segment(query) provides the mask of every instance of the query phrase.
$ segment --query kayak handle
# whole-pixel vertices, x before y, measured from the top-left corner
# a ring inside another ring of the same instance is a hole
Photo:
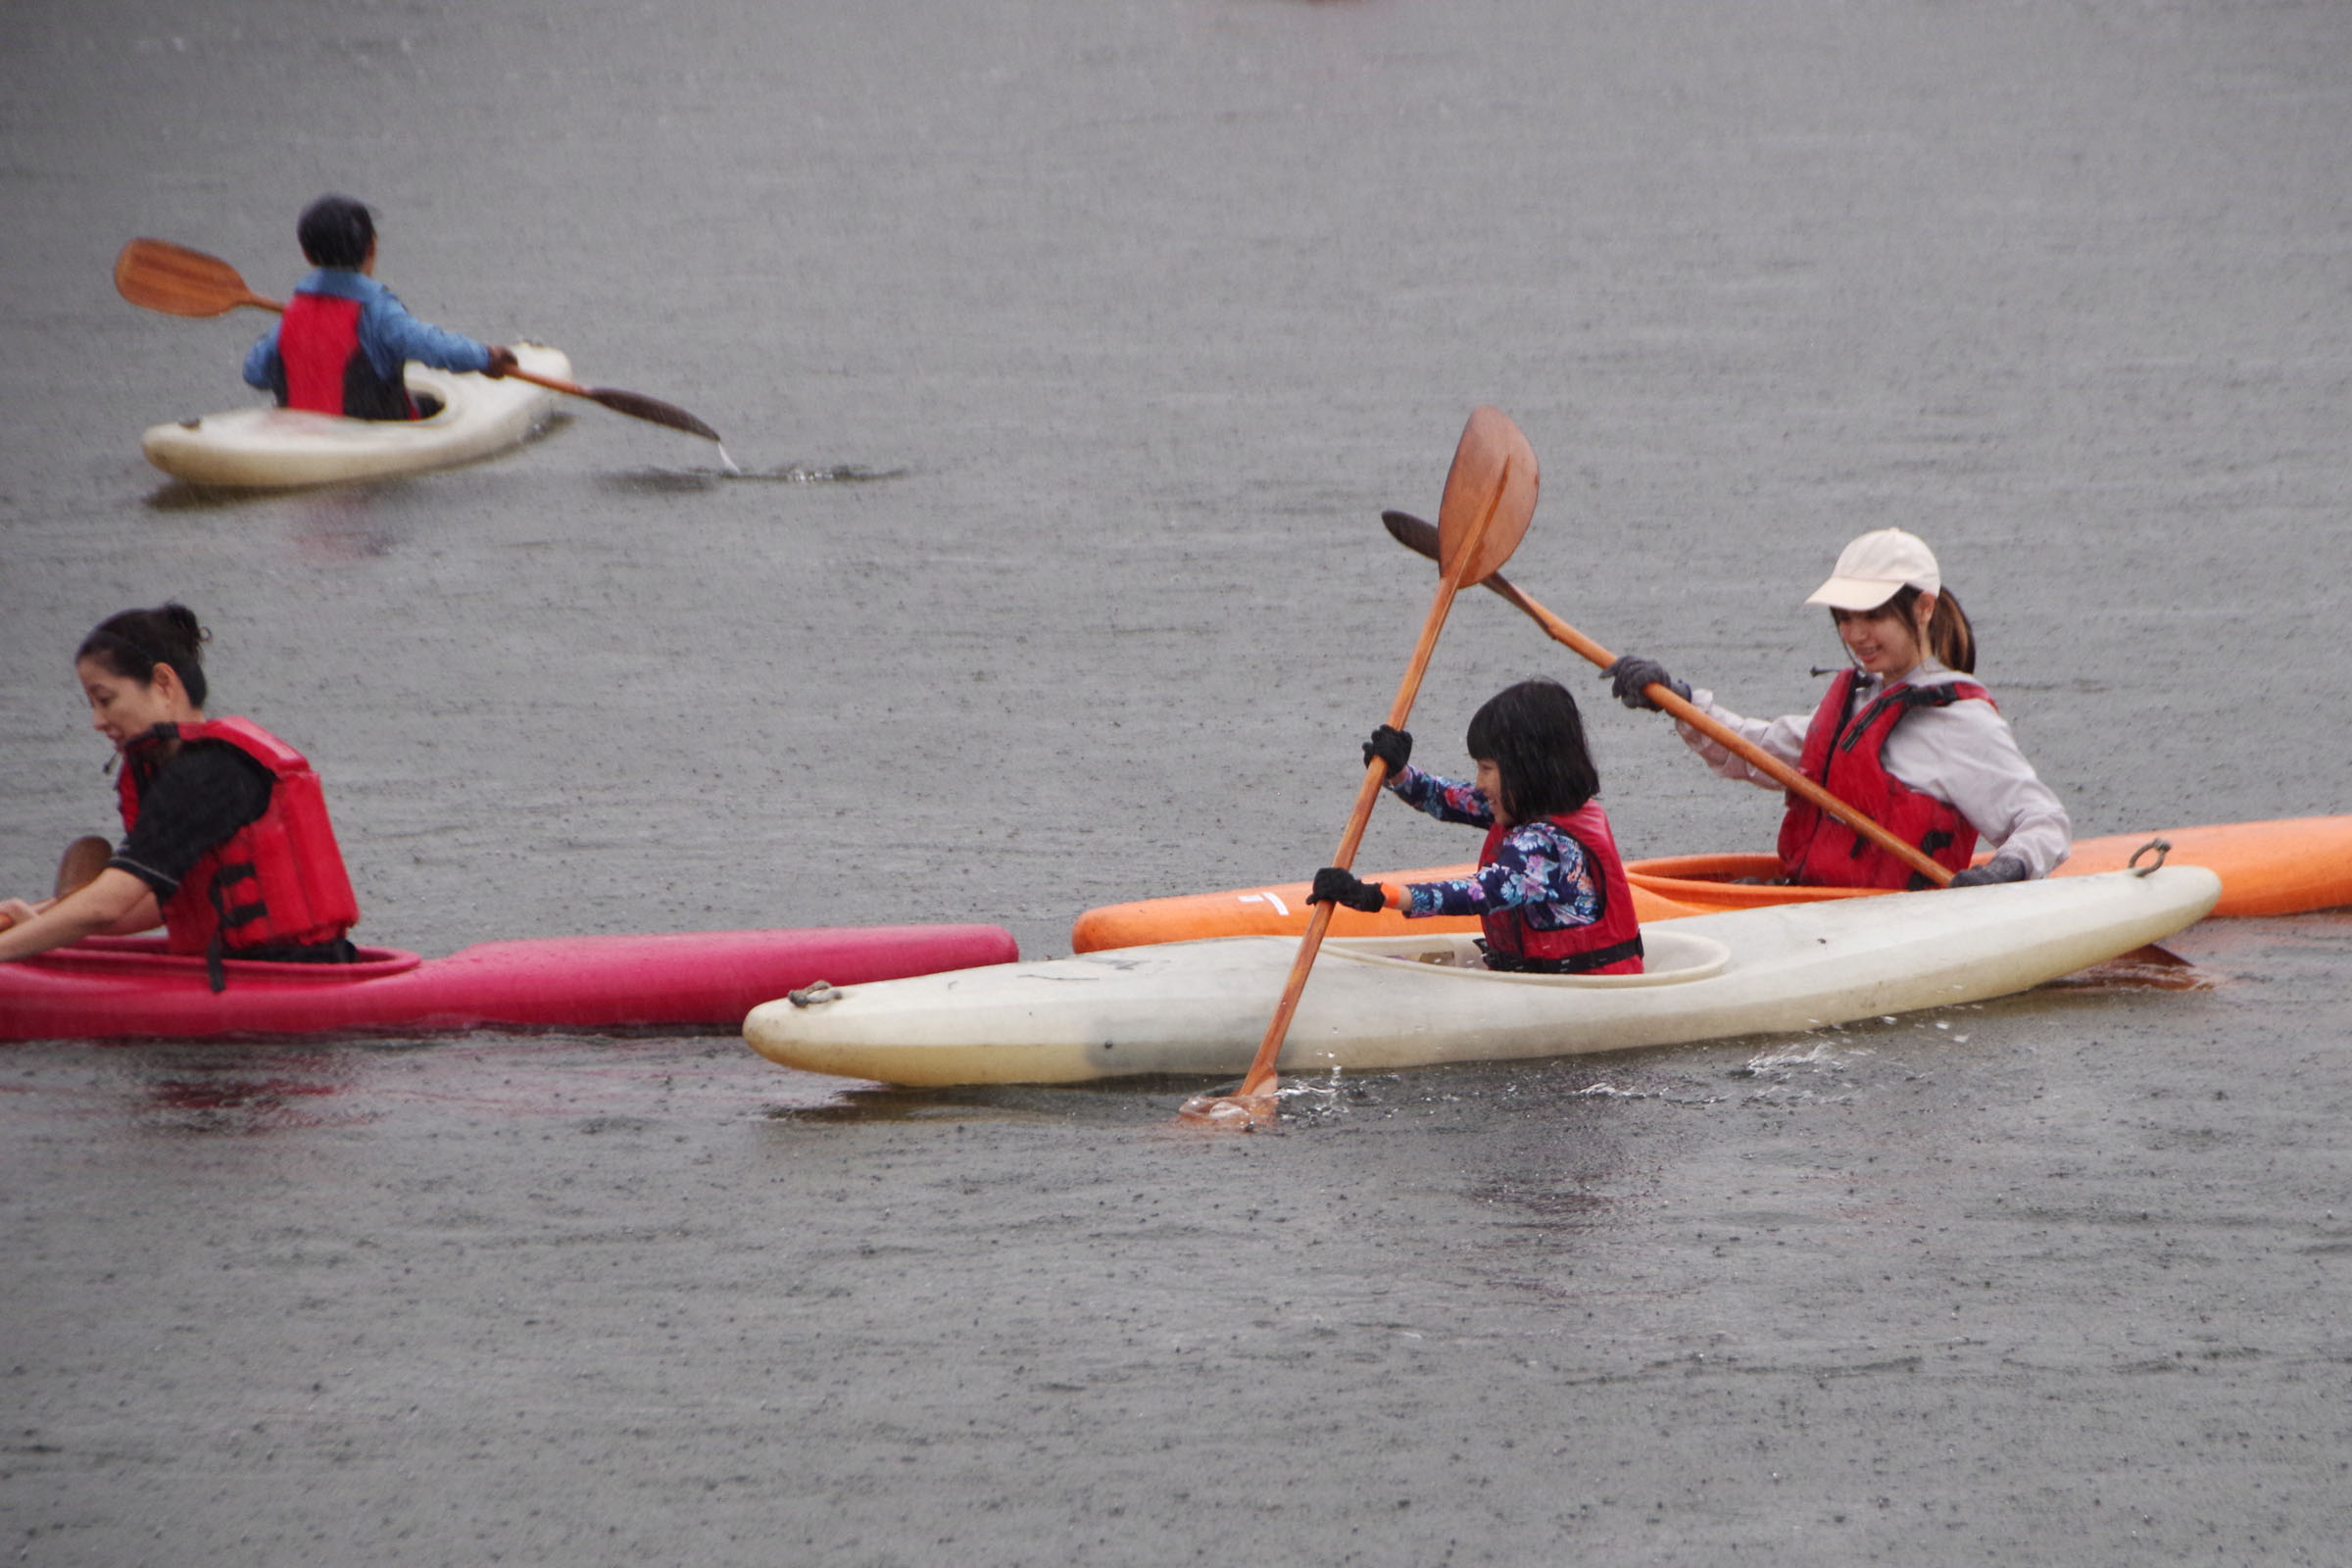
[[[809,986],[788,992],[787,999],[795,1007],[801,1008],[832,1002],[840,999],[845,994],[828,981],[820,980]]]
[[[2169,841],[2160,837],[2151,839],[2133,851],[2127,863],[2127,868],[2143,877],[2162,867],[2172,847]],[[2138,865],[2139,858],[2151,850],[2156,851],[2156,858],[2151,864],[2143,868]]]

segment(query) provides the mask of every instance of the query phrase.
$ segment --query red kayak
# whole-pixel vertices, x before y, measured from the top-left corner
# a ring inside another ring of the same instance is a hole
[[[1010,932],[990,925],[912,925],[574,937],[484,943],[433,960],[398,950],[363,947],[359,963],[319,964],[226,961],[224,990],[212,992],[203,957],[170,955],[161,938],[94,938],[0,967],[0,1039],[442,1032],[481,1029],[605,1029],[666,1025],[739,1025],[753,1007],[822,979],[840,985],[1013,961],[1019,955]]]

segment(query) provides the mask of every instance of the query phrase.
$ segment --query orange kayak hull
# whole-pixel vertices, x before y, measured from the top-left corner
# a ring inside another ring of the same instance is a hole
[[[2224,879],[2215,916],[2281,915],[2352,905],[2352,814],[2174,828],[2080,840],[2055,876],[2118,870],[2152,837],[2171,842],[2170,863],[2207,865]],[[1105,906],[1079,915],[1071,934],[1074,953],[1236,935],[1300,935],[1306,927],[1306,881]],[[1792,887],[1762,881],[1778,873],[1778,861],[1771,855],[1718,854],[1632,860],[1627,869],[1642,922],[1768,905],[1876,896],[1879,890]],[[1336,910],[1331,936],[1369,936],[1477,929],[1474,918],[1441,917],[1409,922],[1394,910],[1369,914]],[[1465,863],[1372,874],[1366,880],[1419,882],[1466,877],[1474,867]]]
[[[1310,882],[1298,882],[1166,898],[1097,907],[1081,914],[1072,927],[1073,953],[1208,938],[1247,935],[1303,935],[1309,913],[1305,902]],[[1433,917],[1409,922],[1394,909],[1371,914],[1340,907],[1328,929],[1331,937],[1361,937],[1477,931],[1480,922],[1470,917]],[[1706,912],[1719,906],[1688,904],[1638,885],[1634,889],[1638,918],[1648,922]],[[1468,875],[1475,868],[1466,864],[1383,872],[1366,879],[1393,883],[1448,880]]]

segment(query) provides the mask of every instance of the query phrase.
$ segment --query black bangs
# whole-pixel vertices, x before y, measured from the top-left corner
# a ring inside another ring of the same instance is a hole
[[[1558,681],[1538,678],[1511,686],[1488,701],[1472,717],[1465,742],[1472,759],[1494,762],[1499,775],[1501,799],[1494,804],[1516,822],[1578,810],[1598,793],[1597,771],[1590,756],[1579,710],[1571,694]]]

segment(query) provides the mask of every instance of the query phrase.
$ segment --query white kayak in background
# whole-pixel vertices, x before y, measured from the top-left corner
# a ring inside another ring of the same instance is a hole
[[[1558,977],[1487,971],[1470,935],[1336,939],[1323,944],[1279,1061],[1284,1073],[1308,1074],[1604,1052],[1809,1028],[2012,994],[2163,939],[2201,918],[2220,897],[2220,877],[2200,866],[1747,909],[1645,926],[1645,974]],[[1231,1077],[1248,1068],[1299,946],[1289,937],[1239,937],[1113,950],[843,988],[815,987],[752,1010],[743,1033],[760,1054],[796,1069],[908,1086],[1078,1082],[1138,1073]]]
[[[474,373],[454,373],[411,363],[404,373],[409,389],[442,404],[432,417],[416,420],[365,420],[273,407],[246,408],[150,427],[141,441],[144,454],[158,468],[189,483],[219,487],[283,488],[395,476],[465,464],[521,443],[547,415],[555,394],[515,377],[493,379]],[[561,351],[531,343],[514,345],[520,368],[535,373],[568,379],[571,365]]]

